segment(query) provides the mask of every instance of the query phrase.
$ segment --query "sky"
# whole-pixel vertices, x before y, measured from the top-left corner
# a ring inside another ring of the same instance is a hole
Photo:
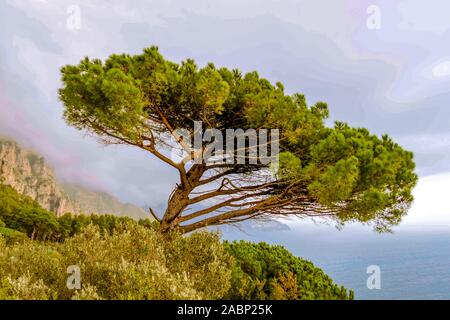
[[[323,100],[329,104],[332,119],[345,121],[354,126],[366,127],[376,134],[388,133],[405,148],[414,152],[420,181],[414,192],[416,200],[404,223],[415,225],[450,225],[450,203],[445,196],[450,187],[450,22],[448,18],[450,2],[443,0],[422,1],[418,0],[352,0],[332,1],[275,0],[269,1],[243,0],[160,0],[156,1],[80,0],[0,0],[0,134],[7,135],[42,154],[51,163],[60,179],[111,193],[123,201],[162,209],[177,177],[174,171],[145,152],[122,146],[106,147],[98,144],[96,140],[67,126],[62,119],[63,108],[57,97],[57,91],[61,84],[59,69],[64,65],[77,63],[85,56],[103,59],[114,53],[140,53],[145,46],[157,45],[166,58],[178,62],[193,57],[201,66],[212,60],[217,66],[236,67],[246,72],[254,70],[274,82],[281,81],[289,93],[302,92],[310,103]]]

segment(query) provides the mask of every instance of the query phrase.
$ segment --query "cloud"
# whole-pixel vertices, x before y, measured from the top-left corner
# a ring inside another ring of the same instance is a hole
[[[425,32],[437,34],[441,34],[447,32],[450,28],[450,22],[447,13],[450,8],[449,2],[445,0],[434,0],[427,4],[420,0],[410,0],[408,1],[402,1],[397,5],[399,13],[402,19],[400,23],[401,27],[416,32]],[[426,12],[424,10],[426,6]]]
[[[445,61],[438,64],[432,68],[432,73],[435,78],[440,78],[450,76],[450,61]]]
[[[426,227],[429,226],[450,226],[450,203],[448,200],[448,191],[450,188],[450,173],[442,174],[425,177],[420,179],[418,184],[414,192],[415,200],[413,205],[407,216],[403,221],[402,225],[406,226],[411,225]]]

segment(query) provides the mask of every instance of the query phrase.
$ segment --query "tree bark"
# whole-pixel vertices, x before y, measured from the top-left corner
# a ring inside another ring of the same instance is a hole
[[[181,215],[183,212],[191,203],[189,196],[193,189],[197,187],[202,176],[205,171],[205,166],[201,164],[197,164],[192,166],[190,170],[186,174],[186,181],[181,183],[177,185],[175,189],[172,193],[169,199],[167,208],[161,220],[159,230],[162,233],[166,233],[178,229],[181,221]]]
[[[174,230],[178,227],[179,223],[178,218],[186,207],[188,206],[189,202],[189,192],[180,186],[177,186],[175,190],[169,200],[168,205],[160,224],[159,231],[162,233],[166,233]]]

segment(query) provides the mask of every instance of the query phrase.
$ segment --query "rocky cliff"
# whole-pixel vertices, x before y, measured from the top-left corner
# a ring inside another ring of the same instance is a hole
[[[66,212],[75,212],[77,211],[75,206],[57,183],[52,169],[47,166],[43,158],[32,152],[23,149],[15,142],[0,138],[0,179],[3,183],[11,186],[18,192],[28,196],[37,201],[43,207],[48,210],[60,215]]]
[[[33,152],[21,148],[16,142],[0,137],[0,182],[11,186],[18,192],[28,196],[35,200],[43,207],[59,216],[67,212],[71,212],[75,214],[83,213],[88,214],[94,213],[101,214],[112,214],[137,218],[149,217],[144,210],[130,204],[124,204],[109,194],[92,191],[77,185],[65,184],[60,184],[57,180],[53,171],[46,163],[44,158]]]

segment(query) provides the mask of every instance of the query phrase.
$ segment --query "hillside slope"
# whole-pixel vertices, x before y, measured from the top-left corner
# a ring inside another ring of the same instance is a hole
[[[123,203],[113,196],[104,192],[98,192],[89,190],[79,185],[74,184],[62,183],[61,185],[63,189],[69,197],[71,199],[77,203],[79,211],[85,214],[97,213],[98,214],[114,214],[120,216],[126,216],[134,218],[150,218],[150,215],[148,214],[141,208],[128,203]]]
[[[44,208],[55,213],[58,217],[67,212],[71,212],[75,214],[83,213],[88,214],[94,213],[101,214],[113,214],[121,216],[128,216],[134,218],[144,218],[148,217],[147,213],[141,208],[130,204],[124,204],[114,197],[106,193],[93,191],[78,185],[66,184],[59,183],[51,167],[46,163],[44,158],[34,152],[25,149],[21,147],[15,142],[6,138],[0,137],[0,182],[6,185],[10,185],[18,192],[29,197],[37,202]]]

